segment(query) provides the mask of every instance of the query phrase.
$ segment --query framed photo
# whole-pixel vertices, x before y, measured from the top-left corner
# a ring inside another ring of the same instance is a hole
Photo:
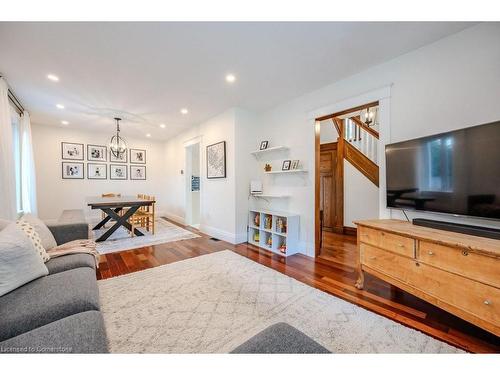
[[[93,145],[88,144],[87,147],[87,160],[90,161],[106,162],[107,160],[107,146]]]
[[[130,163],[139,164],[146,164],[146,150],[134,149],[130,149]]]
[[[127,158],[128,153],[126,152],[121,153],[119,156],[119,157],[114,156],[110,149],[110,162],[127,163],[128,159]]]
[[[209,179],[226,178],[226,141],[222,141],[217,143],[207,146],[206,150],[207,154],[206,156],[207,162],[207,178]]]
[[[290,170],[291,162],[291,160],[284,160],[282,165],[282,169],[283,171],[287,171]]]
[[[62,178],[65,179],[83,179],[84,177],[84,163],[76,162],[62,162]]]
[[[110,179],[113,180],[128,180],[127,167],[126,165],[118,165],[110,164]]]
[[[67,160],[84,160],[84,146],[83,144],[75,143],[61,142],[61,145],[62,159]]]
[[[293,160],[291,164],[291,169],[294,170],[298,169],[299,167],[299,160]]]
[[[107,179],[107,164],[88,163],[87,164],[87,179]]]
[[[130,179],[133,180],[146,180],[146,166],[134,165],[130,165]]]
[[[268,143],[270,142],[266,141],[261,141],[260,146],[260,150],[264,150],[268,148]]]

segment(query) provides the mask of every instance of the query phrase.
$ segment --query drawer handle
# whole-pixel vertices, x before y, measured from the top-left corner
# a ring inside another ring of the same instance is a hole
[[[485,300],[484,303],[486,305],[491,305],[491,302],[489,300]]]
[[[430,252],[429,250],[428,255],[433,256],[434,254],[431,250]]]
[[[465,250],[463,251],[462,252],[463,257],[464,256],[468,256],[469,254],[469,252]]]

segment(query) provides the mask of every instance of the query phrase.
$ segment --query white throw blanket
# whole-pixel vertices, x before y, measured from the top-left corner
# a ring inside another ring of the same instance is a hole
[[[99,254],[96,249],[96,245],[95,241],[91,240],[85,240],[81,239],[79,240],[75,240],[55,247],[47,251],[50,257],[53,258],[70,254],[85,253],[94,256],[96,267],[97,269],[99,266]]]

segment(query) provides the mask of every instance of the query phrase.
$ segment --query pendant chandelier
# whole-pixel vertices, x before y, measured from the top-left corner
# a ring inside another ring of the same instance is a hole
[[[120,136],[120,132],[119,121],[121,121],[121,118],[114,118],[116,121],[116,135],[113,136],[110,141],[109,145],[111,152],[115,158],[120,158],[126,153],[127,149],[127,145],[125,140]]]
[[[377,123],[378,107],[371,107],[373,108],[368,107],[368,108],[363,109],[360,114],[361,121],[367,125],[368,126],[372,126],[377,125]]]

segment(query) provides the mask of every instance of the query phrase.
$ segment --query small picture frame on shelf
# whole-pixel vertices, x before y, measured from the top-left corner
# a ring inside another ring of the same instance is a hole
[[[291,160],[284,160],[282,166],[282,170],[285,171],[289,171],[291,166]]]
[[[293,160],[291,164],[291,169],[294,170],[299,169],[299,160]]]
[[[260,146],[260,150],[266,150],[268,147],[269,141],[265,140],[267,141],[261,141]]]

